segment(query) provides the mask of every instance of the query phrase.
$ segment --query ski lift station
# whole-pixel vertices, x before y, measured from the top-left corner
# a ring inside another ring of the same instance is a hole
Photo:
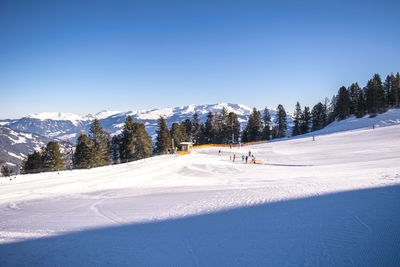
[[[181,151],[185,151],[189,153],[193,150],[193,143],[191,142],[182,142],[180,143],[181,149]]]

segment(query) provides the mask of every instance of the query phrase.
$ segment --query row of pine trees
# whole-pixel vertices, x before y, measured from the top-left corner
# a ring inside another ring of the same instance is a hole
[[[133,121],[132,117],[128,116],[123,127],[122,133],[111,138],[110,133],[101,128],[99,120],[95,119],[89,130],[89,135],[82,131],[77,140],[76,148],[71,161],[73,168],[77,169],[98,167],[112,164],[128,162],[143,159],[153,155],[169,153],[177,148],[181,142],[190,141],[196,145],[217,143],[222,144],[267,140],[284,137],[289,135],[296,136],[321,129],[335,120],[342,120],[352,115],[360,118],[367,114],[372,117],[385,111],[390,107],[400,107],[400,74],[387,75],[386,80],[382,83],[380,76],[376,73],[362,90],[356,82],[347,87],[342,86],[330,101],[327,97],[323,103],[319,102],[311,109],[306,106],[302,109],[298,101],[293,114],[293,127],[288,134],[287,113],[282,105],[278,105],[273,123],[267,106],[262,113],[257,108],[253,108],[245,128],[241,131],[238,116],[233,112],[227,112],[225,107],[219,112],[208,112],[206,122],[201,122],[197,113],[194,114],[192,120],[187,119],[179,123],[174,122],[169,129],[164,118],[159,117],[157,135],[154,145],[143,124]],[[57,171],[65,169],[65,155],[61,154],[60,146],[56,141],[48,142],[46,147],[29,155],[23,162],[23,173],[31,173],[45,171]]]

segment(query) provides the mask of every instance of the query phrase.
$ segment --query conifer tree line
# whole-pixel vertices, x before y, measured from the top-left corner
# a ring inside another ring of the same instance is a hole
[[[76,146],[72,161],[73,168],[77,169],[98,167],[111,164],[122,163],[143,159],[153,155],[170,153],[178,147],[181,142],[190,141],[196,145],[209,144],[224,144],[274,139],[292,135],[296,136],[321,129],[335,120],[343,120],[354,114],[358,119],[368,114],[372,117],[384,112],[391,107],[400,107],[400,75],[391,73],[383,83],[379,74],[375,74],[367,83],[365,87],[361,89],[358,83],[353,83],[347,88],[343,86],[339,88],[338,92],[330,101],[327,97],[323,103],[319,102],[311,108],[306,105],[303,109],[297,101],[293,115],[293,128],[288,132],[287,117],[287,112],[280,103],[276,109],[274,122],[272,121],[269,109],[267,107],[261,112],[255,108],[252,109],[245,128],[241,131],[240,124],[237,114],[230,112],[224,107],[221,112],[208,112],[206,122],[201,122],[197,113],[194,114],[192,119],[187,119],[179,123],[174,122],[169,129],[164,118],[159,118],[156,139],[154,145],[143,124],[133,121],[132,117],[127,117],[121,134],[115,135],[111,138],[110,133],[102,129],[99,120],[95,119],[91,126],[88,134],[81,132],[77,140]],[[60,149],[60,145],[55,141],[51,141],[42,149],[27,156],[22,165],[23,173],[32,173],[46,171],[57,171],[65,169],[65,157]]]
[[[22,165],[22,173],[26,174],[31,173],[36,173],[50,171],[56,171],[65,170],[65,165],[64,154],[61,152],[59,143],[55,141],[50,141],[46,147],[42,147],[41,151],[36,151],[29,155],[23,160]]]

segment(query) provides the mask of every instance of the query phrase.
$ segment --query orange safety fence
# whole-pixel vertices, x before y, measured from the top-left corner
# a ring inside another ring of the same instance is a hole
[[[176,151],[176,154],[181,155],[191,154],[190,153],[190,151]]]

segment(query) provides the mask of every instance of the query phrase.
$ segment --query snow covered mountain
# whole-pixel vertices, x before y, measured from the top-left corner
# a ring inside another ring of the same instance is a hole
[[[0,125],[5,125],[15,130],[34,133],[45,136],[49,138],[56,138],[62,140],[69,139],[74,143],[80,131],[83,130],[87,132],[94,118],[98,118],[103,128],[109,131],[113,134],[120,133],[127,116],[131,116],[136,121],[145,124],[147,130],[150,136],[154,137],[156,132],[157,123],[160,116],[164,116],[169,127],[174,122],[180,122],[187,119],[192,119],[194,113],[197,112],[201,121],[205,121],[208,112],[220,112],[224,106],[228,112],[235,112],[238,116],[242,126],[244,126],[251,112],[251,108],[241,104],[219,103],[220,104],[190,105],[171,108],[165,108],[146,110],[141,110],[124,112],[118,111],[102,111],[94,115],[90,114],[82,117],[75,114],[67,113],[49,112],[31,115],[18,119],[12,119],[0,120]],[[271,116],[274,120],[275,114],[275,110],[270,110]],[[291,123],[291,118],[289,115],[288,120],[289,126]]]
[[[8,127],[0,125],[0,167],[4,164],[8,165],[10,169],[16,169],[20,166],[21,162],[26,155],[40,149],[41,147],[46,145],[51,139],[37,134],[24,132],[13,130]]]

